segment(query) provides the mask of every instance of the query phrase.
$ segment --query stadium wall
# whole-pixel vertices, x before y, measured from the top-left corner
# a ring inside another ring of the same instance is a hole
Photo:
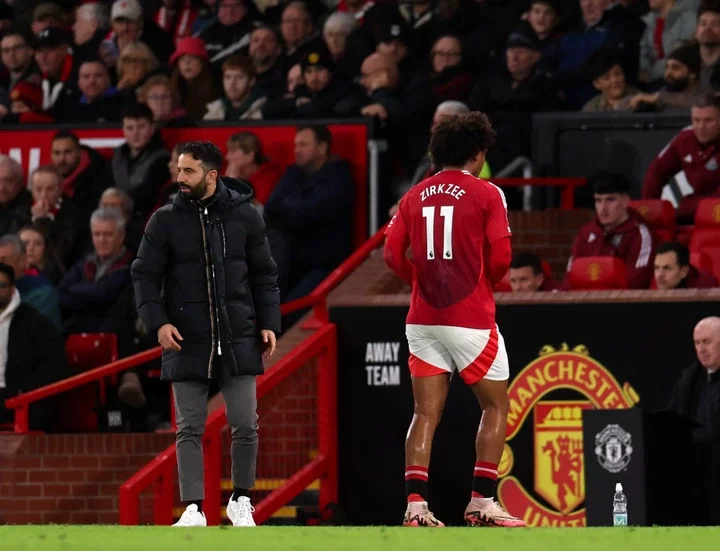
[[[118,522],[118,494],[120,485],[140,468],[173,442],[174,434],[102,434],[54,435],[32,434],[28,435],[0,435],[0,524],[89,524]]]

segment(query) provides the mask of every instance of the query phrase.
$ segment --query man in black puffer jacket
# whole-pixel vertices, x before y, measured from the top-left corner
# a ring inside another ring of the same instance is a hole
[[[252,190],[247,183],[218,176],[224,158],[219,149],[209,142],[188,142],[179,149],[179,192],[172,204],[160,208],[149,220],[132,271],[138,313],[149,332],[156,332],[162,348],[162,379],[172,380],[177,420],[177,455],[181,499],[188,505],[176,526],[206,526],[201,504],[204,497],[202,440],[207,414],[207,399],[211,380],[217,380],[226,402],[228,421],[232,428],[231,456],[234,491],[227,508],[229,519],[237,526],[255,526],[248,494],[254,483],[258,443],[255,376],[263,373],[262,354],[268,357],[274,352],[276,335],[280,329],[279,290],[277,284],[277,267],[271,256],[262,218],[251,202]]]

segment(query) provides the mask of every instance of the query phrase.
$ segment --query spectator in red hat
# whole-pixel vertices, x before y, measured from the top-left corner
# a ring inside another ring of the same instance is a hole
[[[220,94],[216,87],[212,72],[210,67],[208,54],[205,44],[200,38],[192,37],[178,41],[177,47],[170,59],[170,65],[173,69],[171,81],[181,100],[183,106],[192,120],[202,120],[206,112],[208,104],[216,99]]]

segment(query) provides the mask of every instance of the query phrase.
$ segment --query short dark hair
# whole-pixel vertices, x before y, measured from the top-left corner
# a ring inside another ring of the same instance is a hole
[[[511,262],[510,268],[515,269],[529,267],[532,269],[533,275],[538,275],[544,272],[540,256],[531,252],[518,252],[513,255]]]
[[[33,41],[33,36],[25,29],[21,27],[15,25],[10,27],[0,34],[0,40],[10,36],[19,36],[23,39],[27,46],[31,46]]]
[[[716,92],[710,92],[712,93],[703,94],[696,98],[692,105],[692,107],[700,108],[713,107],[720,110],[720,94]]]
[[[220,171],[223,164],[224,158],[221,152],[217,146],[211,142],[205,141],[193,141],[182,144],[178,151],[179,156],[185,154],[189,155],[194,159],[200,161],[206,174],[212,170]]]
[[[140,103],[132,103],[125,108],[122,112],[122,119],[144,119],[151,123],[155,122],[154,121],[154,115],[151,109],[147,105]]]
[[[665,242],[656,248],[656,255],[674,252],[678,263],[679,267],[685,267],[690,265],[690,256],[689,249],[681,243],[677,242]]]
[[[80,141],[77,135],[67,130],[61,130],[56,133],[52,138],[52,142],[63,139],[68,139],[72,141],[76,146],[80,147]]]
[[[461,167],[476,158],[479,153],[486,152],[495,142],[495,133],[486,115],[480,112],[471,112],[444,119],[435,129],[430,140],[429,151],[434,164],[438,167]]]
[[[619,194],[630,195],[631,191],[631,185],[630,181],[624,174],[617,172],[613,172],[605,170],[601,170],[596,172],[591,176],[590,181],[594,194],[604,195],[609,194]]]
[[[15,285],[15,276],[14,269],[9,265],[0,261],[0,274],[4,274],[8,279],[11,285]]]
[[[698,9],[697,14],[698,20],[704,13],[711,12],[717,13],[720,16],[720,3],[716,0],[704,0]]]
[[[311,131],[313,134],[317,143],[324,143],[328,145],[328,151],[332,145],[332,135],[330,131],[327,126],[323,125],[302,125],[297,127],[296,132],[297,133],[307,130]]]

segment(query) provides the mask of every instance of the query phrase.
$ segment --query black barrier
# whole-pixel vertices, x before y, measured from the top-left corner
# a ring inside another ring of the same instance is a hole
[[[498,323],[508,348],[511,370],[508,438],[500,467],[499,498],[508,510],[534,526],[585,526],[582,415],[583,409],[620,409],[638,405],[649,410],[664,408],[677,375],[694,360],[692,329],[698,320],[718,312],[718,302],[656,302],[617,304],[583,303],[521,305],[498,305]],[[329,317],[338,327],[338,368],[340,504],[353,524],[398,525],[404,511],[404,439],[412,414],[410,378],[406,368],[408,353],[404,333],[405,307],[332,307]],[[436,436],[430,467],[430,496],[432,511],[447,524],[459,524],[470,493],[474,456],[474,442],[480,411],[471,391],[454,376],[446,410]],[[612,510],[612,487],[607,489]]]
[[[648,165],[677,133],[691,122],[688,114],[674,114],[538,113],[533,116],[533,152],[534,176],[588,177],[600,169],[616,171],[626,174],[632,182],[633,198],[640,198],[642,182]],[[538,190],[533,197],[537,207],[558,206],[557,189]],[[576,190],[576,205],[582,207],[592,207],[590,189],[581,189]]]

